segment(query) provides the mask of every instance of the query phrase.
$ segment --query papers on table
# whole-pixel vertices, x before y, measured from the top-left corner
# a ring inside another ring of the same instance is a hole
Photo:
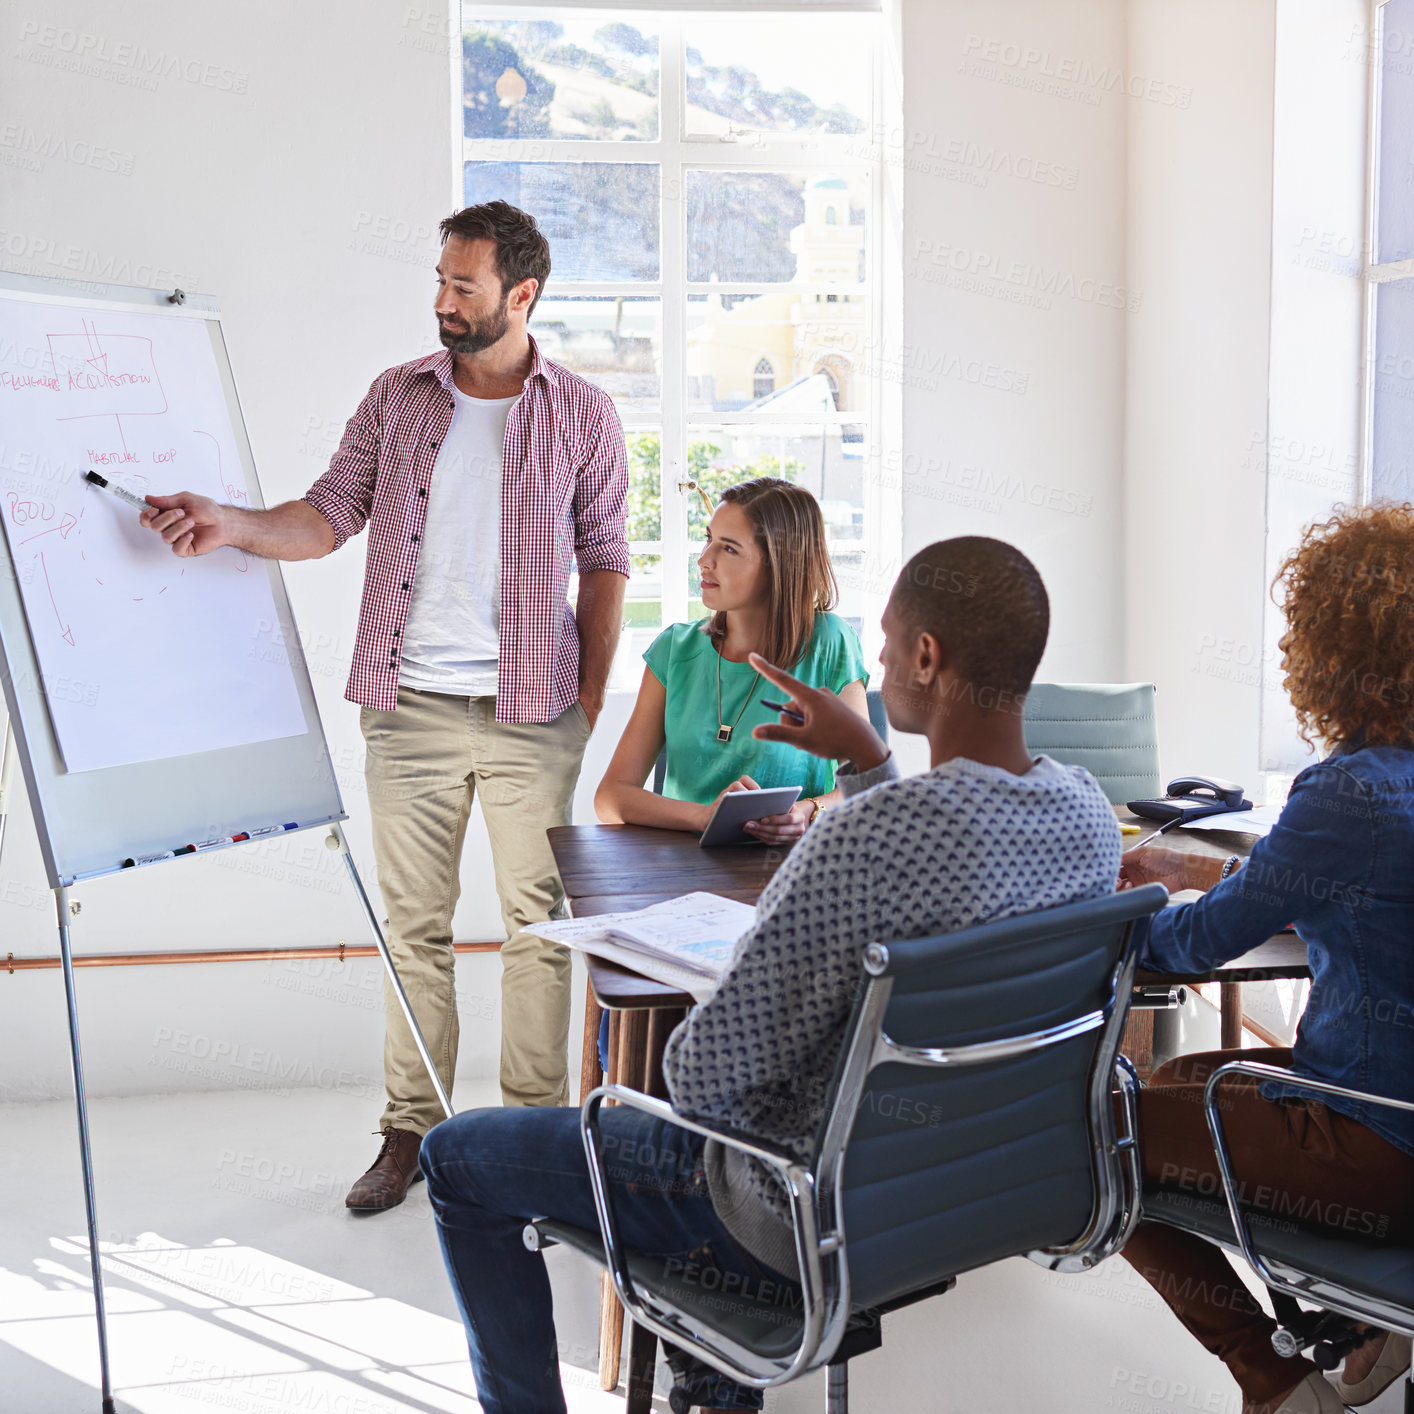
[[[1214,830],[1251,835],[1259,837],[1264,836],[1273,828],[1283,808],[1278,804],[1256,807],[1249,811],[1228,812],[1206,816],[1190,822],[1180,828],[1186,829]]]
[[[683,989],[700,1002],[710,996],[729,964],[737,943],[756,920],[753,906],[706,892],[696,892],[639,910],[531,925],[528,932],[616,962],[657,981]]]

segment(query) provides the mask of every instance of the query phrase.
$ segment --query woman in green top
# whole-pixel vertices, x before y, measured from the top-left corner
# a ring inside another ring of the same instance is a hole
[[[754,651],[813,686],[829,688],[867,719],[863,656],[857,633],[830,610],[838,594],[819,505],[809,491],[778,478],[758,478],[727,489],[712,517],[699,561],[703,604],[714,613],[704,620],[670,626],[650,645],[637,703],[594,800],[601,821],[701,831],[720,797],[729,791],[800,784],[803,795],[789,812],[750,822],[745,828],[766,843],[788,843],[798,839],[817,812],[837,799],[833,765],[787,744],[755,740],[752,728],[780,717],[761,703],[774,692],[746,660]],[[666,744],[667,769],[662,796],[642,786]]]

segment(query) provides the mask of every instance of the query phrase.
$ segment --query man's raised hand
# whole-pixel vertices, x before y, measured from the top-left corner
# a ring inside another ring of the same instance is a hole
[[[186,491],[170,495],[150,495],[146,497],[152,508],[141,512],[140,522],[143,526],[157,532],[179,557],[190,557],[205,554],[227,543],[221,529],[221,506],[209,498]]]
[[[852,761],[860,771],[872,769],[888,758],[890,752],[867,720],[863,719],[836,694],[827,690],[811,687],[754,653],[750,657],[751,666],[771,683],[789,693],[787,705],[800,713],[803,719],[799,724],[784,716],[779,722],[757,725],[752,733],[757,740],[785,742],[824,759]]]

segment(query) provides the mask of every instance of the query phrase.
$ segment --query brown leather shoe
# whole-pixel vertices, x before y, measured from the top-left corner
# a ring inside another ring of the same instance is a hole
[[[363,1211],[379,1211],[389,1209],[403,1202],[410,1185],[423,1177],[417,1164],[422,1135],[412,1131],[389,1129],[383,1132],[383,1143],[375,1162],[353,1185],[346,1198],[346,1207]]]

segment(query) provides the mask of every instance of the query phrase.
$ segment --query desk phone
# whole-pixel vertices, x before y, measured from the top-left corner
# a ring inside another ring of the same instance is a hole
[[[1185,822],[1220,813],[1251,810],[1254,803],[1245,797],[1243,786],[1221,778],[1180,777],[1170,781],[1162,798],[1130,801],[1127,808],[1136,815],[1166,823],[1178,821]]]

